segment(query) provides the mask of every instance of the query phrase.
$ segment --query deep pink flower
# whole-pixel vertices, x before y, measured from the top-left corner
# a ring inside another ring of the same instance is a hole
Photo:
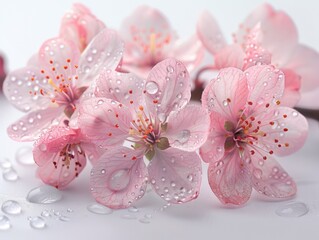
[[[4,59],[1,55],[0,57],[0,93],[2,92],[2,88],[3,82],[6,76],[5,68],[5,64]]]
[[[86,139],[81,133],[81,129],[74,129],[64,126],[53,126],[50,130],[42,132],[41,136],[35,143],[33,151],[34,159],[38,166],[38,174],[44,183],[51,185],[57,188],[64,188],[76,177],[77,177],[84,168],[86,164],[86,160],[89,159],[93,162],[101,155],[102,151],[99,147]]]
[[[313,100],[309,94],[315,89],[319,87],[318,75],[319,59],[319,54],[314,50],[298,42],[298,35],[296,27],[291,18],[285,13],[281,11],[277,11],[268,4],[264,4],[259,7],[248,16],[240,27],[239,31],[233,35],[234,43],[229,45],[224,38],[218,25],[214,18],[208,12],[204,12],[199,20],[197,27],[197,32],[203,44],[210,53],[214,55],[215,61],[215,68],[220,69],[227,67],[236,67],[245,70],[252,65],[261,64],[271,64],[280,69],[285,75],[285,92],[281,103],[286,106],[293,106],[297,104],[304,107],[313,107]],[[300,93],[302,93],[301,101],[298,103],[300,99]],[[318,102],[317,107],[319,108]]]
[[[200,62],[203,56],[203,49],[199,40],[196,35],[185,41],[181,41],[177,36],[175,32],[166,18],[159,10],[146,6],[140,6],[128,17],[123,22],[119,32],[125,43],[126,48],[123,60],[123,69],[136,73],[141,77],[146,78],[151,68],[164,59],[170,57],[176,58],[182,61],[187,67],[188,71],[192,71]]]
[[[65,14],[62,20],[60,28],[60,37],[70,41],[74,42],[81,52],[85,49],[94,37],[101,31],[105,28],[105,24],[95,17],[88,8],[81,4],[77,3],[73,5],[71,10]]]
[[[200,148],[200,154],[205,162],[209,162],[208,177],[210,186],[212,190],[222,203],[239,205],[245,203],[250,197],[252,188],[263,194],[273,198],[286,198],[292,196],[296,193],[296,184],[283,168],[277,162],[273,156],[285,156],[291,154],[301,148],[306,140],[308,127],[307,120],[299,113],[293,109],[280,106],[280,99],[284,89],[284,74],[272,66],[263,65],[250,67],[244,72],[236,68],[230,68],[222,69],[216,79],[210,82],[204,91],[202,100],[203,106],[210,111],[210,133],[206,143]]]
[[[71,42],[60,38],[54,38],[47,41],[42,45],[37,56],[32,58],[28,66],[9,73],[4,83],[4,92],[7,98],[14,106],[20,110],[28,113],[8,128],[8,133],[11,138],[18,141],[31,141],[37,138],[42,130],[53,124],[60,122],[63,118],[68,118],[72,115],[76,108],[84,91],[88,88],[91,82],[102,70],[107,69],[114,70],[122,59],[123,43],[115,32],[111,30],[102,30],[92,41],[83,53],[80,55],[79,49]]]
[[[173,59],[166,59],[155,66],[151,71],[146,81],[130,74],[107,71],[97,79],[95,94],[98,98],[86,100],[80,107],[79,124],[85,136],[102,148],[108,149],[94,166],[91,175],[91,191],[97,201],[111,208],[125,208],[143,196],[148,180],[150,181],[155,192],[167,201],[174,203],[182,203],[194,199],[198,196],[201,179],[201,161],[195,150],[199,148],[206,140],[208,132],[209,122],[208,113],[199,105],[187,105],[191,96],[188,72],[182,63]],[[144,162],[144,158],[150,161],[147,167]],[[131,148],[125,146],[132,144]]]

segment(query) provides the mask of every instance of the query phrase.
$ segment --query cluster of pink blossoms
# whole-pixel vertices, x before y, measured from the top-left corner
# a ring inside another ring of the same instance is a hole
[[[143,196],[149,183],[160,197],[171,203],[183,203],[196,199],[200,191],[202,168],[201,159],[209,164],[208,175],[210,187],[222,203],[243,204],[250,198],[252,188],[263,194],[273,198],[287,198],[296,194],[296,183],[275,160],[274,156],[285,156],[293,153],[302,147],[306,139],[308,128],[307,120],[293,108],[299,101],[308,107],[302,93],[319,87],[317,72],[319,64],[319,54],[298,42],[296,29],[289,16],[264,4],[247,18],[234,38],[234,44],[227,45],[216,22],[210,14],[204,13],[198,21],[197,34],[184,41],[179,39],[167,20],[158,10],[145,6],[137,8],[123,23],[118,32],[108,28],[83,5],[75,4],[70,12],[66,13],[62,20],[59,36],[45,41],[38,51],[28,62],[27,66],[9,73],[4,83],[4,92],[9,101],[26,115],[8,127],[8,136],[17,141],[34,141],[33,157],[38,166],[38,175],[44,183],[63,189],[80,174],[89,159],[93,167],[90,176],[90,190],[96,201],[112,208],[126,208]],[[206,49],[214,56],[214,63],[203,69],[218,70],[218,76],[208,83],[202,95],[202,105],[190,101],[192,84],[189,73],[201,72],[200,66]]]

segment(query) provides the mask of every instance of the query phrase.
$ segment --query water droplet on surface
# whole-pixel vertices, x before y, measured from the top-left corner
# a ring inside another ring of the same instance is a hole
[[[309,208],[308,207],[305,203],[301,202],[292,202],[285,205],[279,207],[275,212],[278,216],[285,217],[300,217],[308,213],[309,212]]]
[[[62,193],[54,187],[48,186],[44,185],[46,186],[42,186],[31,189],[28,194],[26,198],[29,202],[33,203],[44,204],[49,204],[54,203],[61,200],[62,198]]]
[[[129,208],[128,209],[129,212],[133,212],[134,213],[139,212],[139,209],[137,207],[133,206]]]
[[[2,204],[1,209],[4,213],[12,215],[17,215],[21,214],[22,210],[21,205],[16,201],[12,200],[8,200],[6,201]]]
[[[5,169],[2,174],[4,180],[12,182],[17,181],[19,177],[18,176],[17,172],[14,170],[16,169],[10,168],[6,169]]]
[[[12,165],[10,160],[6,158],[2,158],[4,159],[0,159],[0,168],[4,169],[8,169],[11,168]]]
[[[62,215],[59,217],[59,220],[65,222],[69,222],[71,220],[68,216]]]
[[[185,130],[180,131],[178,138],[178,141],[182,144],[186,143],[189,139],[191,134],[189,130],[185,129]]]
[[[145,85],[147,93],[152,94],[156,94],[158,92],[159,88],[157,83],[152,81],[148,82],[147,81],[146,87]]]
[[[137,219],[137,216],[132,214],[125,214],[121,216],[123,219]]]
[[[113,210],[103,205],[96,203],[92,203],[87,206],[87,210],[91,212],[91,213],[103,215],[107,215],[112,213],[113,211]]]
[[[50,217],[51,217],[51,214],[49,210],[44,210],[41,212],[41,216],[43,217],[47,217],[45,218]]]
[[[11,225],[10,220],[7,216],[3,215],[0,215],[0,230],[7,230],[11,228]]]
[[[139,222],[146,224],[149,224],[150,223],[150,219],[146,218],[143,218],[139,219]]]
[[[128,185],[130,180],[129,175],[130,174],[128,170],[124,169],[120,170],[119,170],[112,173],[109,183],[109,187],[114,190],[117,191],[119,191],[123,189]]]
[[[46,227],[46,223],[44,219],[42,217],[36,216],[38,217],[31,217],[29,220],[30,227],[34,228],[35,229],[44,229]]]
[[[33,157],[32,148],[30,147],[20,147],[15,154],[15,158],[17,162],[23,165],[34,165],[35,163]]]
[[[67,210],[68,213],[73,213],[74,212],[73,209],[69,208]]]

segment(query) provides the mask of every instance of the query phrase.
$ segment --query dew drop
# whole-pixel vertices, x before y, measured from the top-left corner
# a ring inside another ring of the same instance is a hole
[[[91,67],[88,66],[84,67],[84,71],[85,73],[89,73],[90,72],[90,68]]]
[[[298,112],[294,111],[293,110],[292,115],[293,117],[297,117],[298,116]]]
[[[139,219],[139,222],[146,224],[149,224],[150,223],[150,219],[146,218],[143,218]]]
[[[34,228],[35,229],[44,229],[46,227],[46,223],[44,219],[42,217],[38,216],[36,217],[31,217],[29,220],[30,227]]]
[[[31,189],[28,194],[26,198],[27,200],[28,201],[32,203],[43,204],[49,204],[54,203],[61,200],[62,198],[62,194],[60,191],[53,187],[45,185],[46,186],[42,186]]]
[[[170,65],[168,65],[167,68],[167,72],[172,73],[174,72],[174,68]]]
[[[98,100],[97,104],[100,105],[104,103],[104,100],[100,99],[101,100]]]
[[[41,212],[41,216],[43,217],[47,217],[45,218],[51,217],[51,214],[49,210],[44,210]]]
[[[59,220],[65,222],[69,222],[71,220],[68,216],[62,215],[59,217]]]
[[[12,168],[7,168],[9,169],[5,169],[2,174],[4,180],[8,181],[13,182],[17,181],[19,177],[18,176],[17,172]]]
[[[10,160],[6,158],[2,158],[4,159],[0,159],[0,168],[4,169],[8,169],[11,168],[12,165]]]
[[[20,147],[15,154],[15,158],[17,162],[23,165],[34,165],[35,163],[33,158],[32,149],[31,147]],[[40,149],[41,151],[41,148]]]
[[[107,215],[112,213],[113,211],[113,210],[103,205],[96,203],[92,203],[87,206],[87,210],[91,212],[91,213],[103,215]]]
[[[229,101],[225,100],[223,102],[223,106],[226,107],[227,107],[229,103],[227,102]]]
[[[301,202],[292,202],[285,205],[279,207],[275,212],[278,216],[285,217],[300,217],[308,213],[309,212],[309,208],[308,207],[305,203]]]
[[[91,50],[92,54],[96,54],[97,53],[97,49],[94,48]]]
[[[74,212],[73,209],[69,208],[67,210],[68,213],[73,213]]]
[[[146,89],[147,93],[152,94],[156,94],[158,92],[159,88],[157,83],[153,81],[151,81],[147,83],[145,87],[146,87]]]
[[[135,212],[133,213],[139,212],[139,209],[137,207],[133,206],[129,208],[128,209],[129,212]]]
[[[182,144],[186,143],[189,139],[191,134],[189,130],[186,129],[181,131],[180,132],[178,136],[178,141]]]
[[[11,228],[11,224],[9,219],[8,217],[4,215],[0,215],[0,230],[7,230]]]
[[[17,215],[21,214],[22,210],[21,206],[17,201],[11,200],[7,200],[9,201],[6,201],[2,204],[1,209],[4,213],[12,215]]]
[[[192,182],[194,178],[193,175],[194,174],[189,174],[187,177],[187,179],[191,182]]]
[[[93,57],[92,56],[88,56],[87,59],[88,62],[92,62],[93,61]]]
[[[109,183],[109,187],[115,191],[119,191],[123,189],[128,185],[130,180],[129,175],[130,173],[125,169],[121,169],[123,170],[119,170],[112,173]]]

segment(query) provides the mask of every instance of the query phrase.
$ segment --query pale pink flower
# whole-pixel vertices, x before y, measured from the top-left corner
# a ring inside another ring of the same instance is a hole
[[[319,87],[318,75],[319,61],[319,54],[314,50],[304,45],[299,43],[297,29],[291,18],[287,14],[282,11],[278,11],[268,4],[264,4],[259,7],[249,15],[241,25],[237,33],[233,35],[234,40],[234,44],[227,44],[216,21],[210,13],[204,12],[198,21],[197,30],[199,37],[206,48],[210,53],[214,55],[214,68],[219,69],[227,67],[236,67],[245,70],[252,65],[261,64],[271,64],[280,69],[285,75],[285,92],[281,103],[286,106],[295,106],[299,101],[301,96],[301,102],[297,105],[305,107],[311,107],[315,104],[311,102],[311,97],[307,98],[310,92]],[[317,100],[317,109],[319,107]]]
[[[79,3],[75,3],[70,11],[67,12],[62,19],[60,30],[60,37],[67,40],[74,42],[81,52],[85,50],[85,49],[94,37],[101,31],[105,28],[104,23],[94,16],[89,9],[85,6]]]
[[[203,106],[209,110],[211,119],[210,132],[206,143],[200,148],[200,154],[203,160],[209,163],[208,176],[210,186],[212,190],[222,203],[239,205],[245,203],[250,197],[253,188],[259,192],[272,198],[286,198],[292,196],[296,193],[296,184],[283,168],[277,162],[274,157],[290,155],[302,147],[306,139],[308,127],[307,120],[299,113],[293,109],[280,106],[280,98],[284,90],[284,74],[272,66],[262,65],[250,67],[244,72],[236,68],[230,68],[222,69],[216,79],[211,81],[204,91],[202,100]]]
[[[37,56],[32,58],[28,66],[9,73],[4,83],[4,92],[7,98],[14,106],[20,110],[28,113],[8,128],[8,133],[11,138],[18,141],[31,141],[37,138],[42,130],[53,124],[71,116],[76,109],[81,97],[92,81],[102,70],[107,69],[114,70],[122,59],[123,43],[115,32],[111,30],[102,30],[91,42],[84,52],[80,54],[79,50],[72,42],[59,38],[54,38],[47,41],[42,45]]]
[[[76,177],[77,177],[84,168],[86,164],[86,160],[89,159],[93,162],[101,155],[102,150],[96,145],[87,140],[81,133],[81,129],[72,129],[66,126],[54,126],[48,130],[42,133],[40,138],[35,143],[33,151],[34,160],[39,167],[38,170],[38,175],[44,183],[51,185],[57,188],[64,188]]]
[[[131,74],[112,72],[106,72],[97,79],[95,94],[97,98],[84,101],[80,108],[79,123],[84,135],[102,148],[108,149],[94,166],[91,175],[91,191],[97,201],[111,208],[125,208],[143,196],[148,181],[150,181],[155,192],[165,200],[174,203],[183,203],[198,197],[201,180],[201,161],[195,150],[199,148],[206,140],[208,132],[209,122],[208,114],[201,106],[187,105],[191,97],[189,76],[185,66],[180,62],[173,59],[166,59],[155,66],[151,71],[146,81]],[[132,144],[131,148],[126,147],[123,142]],[[144,161],[150,162],[146,168]]]
[[[179,39],[177,35],[170,25],[167,19],[159,10],[146,6],[140,6],[128,17],[123,22],[119,32],[125,43],[126,48],[123,60],[123,69],[137,74],[141,77],[146,78],[151,68],[164,59],[169,57],[173,57],[182,61],[187,67],[188,71],[192,71],[201,62],[203,55],[203,48],[197,36],[195,35],[186,40]]]
[[[3,82],[6,76],[5,66],[5,62],[3,57],[0,54],[0,95],[2,92],[2,88]]]

